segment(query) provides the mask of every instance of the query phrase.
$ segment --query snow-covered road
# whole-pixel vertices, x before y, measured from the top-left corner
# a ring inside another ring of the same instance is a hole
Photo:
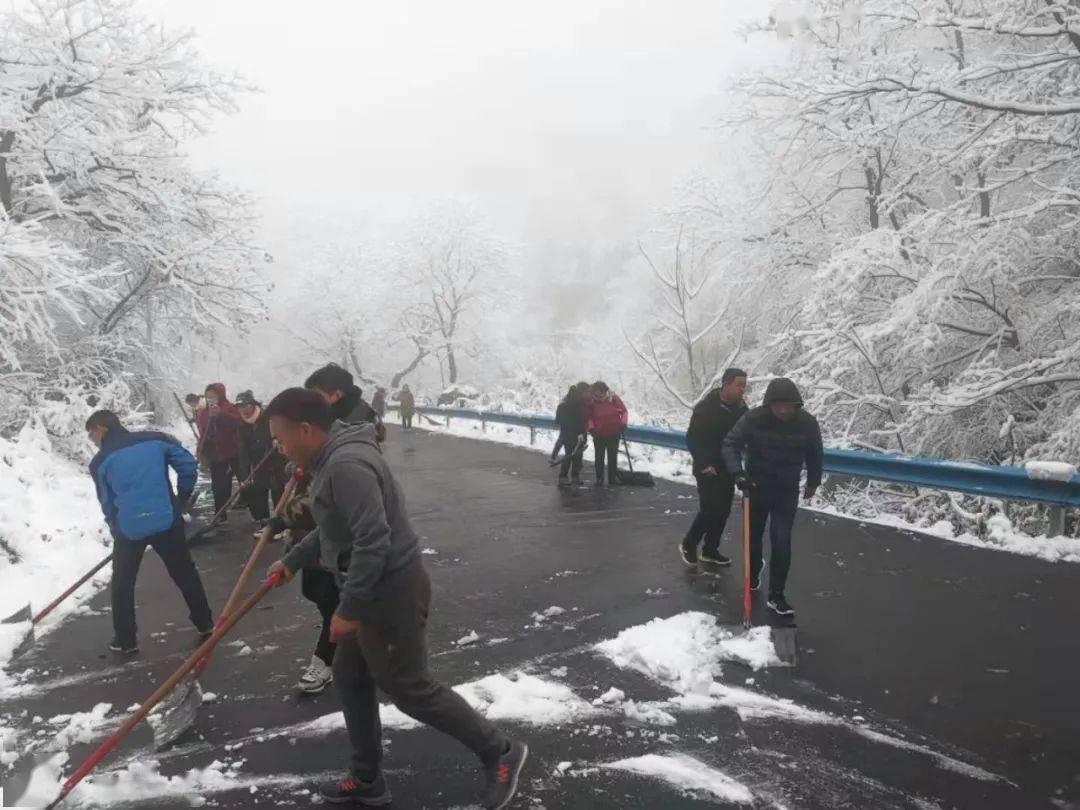
[[[431,642],[433,670],[483,712],[527,739],[534,750],[516,808],[739,806],[768,807],[1035,807],[1079,797],[1072,775],[1080,746],[1070,729],[1078,704],[1064,675],[1080,664],[1080,642],[1056,631],[1080,606],[1066,567],[820,516],[800,516],[790,597],[800,612],[800,664],[796,670],[778,667],[764,626],[748,640],[728,635],[741,607],[736,573],[714,576],[686,570],[674,550],[695,506],[686,487],[663,484],[656,490],[558,491],[542,458],[518,450],[449,436],[393,433],[387,451],[404,485],[435,587]],[[149,729],[141,728],[72,799],[72,805],[178,807],[204,802],[221,807],[309,806],[313,780],[341,770],[347,745],[333,692],[301,700],[292,688],[317,634],[317,614],[295,588],[277,591],[237,628],[233,645],[221,647],[203,682],[209,699],[194,733],[166,752],[152,753]],[[0,702],[9,804],[36,763],[39,786],[49,781],[50,765],[67,771],[180,661],[194,640],[180,601],[150,554],[139,587],[142,655],[126,665],[102,653],[111,631],[106,614],[74,615],[17,663]],[[466,751],[390,708],[384,714],[388,774],[398,807],[463,807],[475,803],[481,779]],[[252,543],[249,523],[235,512],[231,534],[195,550],[213,602],[219,606]]]

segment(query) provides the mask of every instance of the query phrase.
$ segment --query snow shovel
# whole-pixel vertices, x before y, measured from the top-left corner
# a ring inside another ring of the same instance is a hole
[[[172,392],[173,397],[186,421],[190,427],[196,440],[197,446],[201,445],[201,438],[198,431],[195,420],[189,417],[188,416],[184,405],[175,392]]]
[[[650,473],[643,471],[634,472],[627,441],[624,436],[623,441],[624,450],[627,458],[629,470],[627,471],[617,470],[617,475],[621,484],[631,486],[638,486],[651,487],[655,486],[655,482]]]
[[[751,594],[751,561],[750,548],[751,526],[751,498],[744,494],[742,504],[743,520],[744,595],[743,618],[744,628],[748,630],[751,626],[752,599]],[[796,624],[788,617],[778,617],[780,624],[772,623],[770,629],[772,641],[778,658],[787,666],[795,666],[797,662]]]
[[[155,747],[160,750],[179,738],[194,722],[202,702],[202,692],[199,680],[210,662],[208,654],[197,662],[190,675],[172,691],[167,700],[149,720],[154,731]],[[218,618],[217,627],[222,627],[232,614],[263,550],[276,530],[272,521],[262,531],[229,597]],[[296,473],[289,482],[275,507],[273,517],[280,517],[289,501],[302,472],[298,467]]]
[[[97,748],[63,784],[58,795],[45,809],[54,810],[71,792],[131,731],[202,660],[208,656],[226,634],[272,589],[279,586],[284,581],[277,575],[268,578],[231,614],[218,625],[211,636],[195,651],[186,660],[117,730]]]
[[[38,613],[34,616],[29,603],[17,612],[3,620],[3,624],[31,623],[24,637],[16,647],[11,657],[13,660],[25,653],[35,641],[34,628],[59,605],[103,568],[112,561],[113,553],[109,554]]]
[[[225,504],[217,511],[209,521],[193,531],[188,535],[187,540],[189,545],[200,540],[217,528],[217,522],[222,515],[226,514],[239,498],[246,487],[250,486],[256,474],[277,450],[275,446],[256,464],[247,477],[232,494]]]

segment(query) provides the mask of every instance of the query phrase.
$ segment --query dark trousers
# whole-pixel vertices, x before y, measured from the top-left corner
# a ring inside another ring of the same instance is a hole
[[[178,521],[169,530],[140,540],[115,539],[113,546],[111,593],[112,599],[112,615],[116,639],[124,646],[134,645],[137,640],[137,630],[135,612],[135,585],[138,572],[146,547],[151,546],[163,562],[169,575],[181,592],[189,610],[189,618],[199,631],[212,629],[213,621],[203,584],[186,543],[183,521]]]
[[[411,429],[413,416],[410,414],[406,415],[403,411],[401,415],[402,425],[404,429]]]
[[[266,520],[270,517],[272,510],[276,506],[284,491],[284,482],[277,478],[266,481],[252,481],[247,494],[249,510],[253,519],[258,520]]]
[[[214,461],[210,462],[211,484],[215,513],[219,511],[232,495],[234,475],[239,483],[244,480],[237,457],[224,461]]]
[[[301,588],[303,596],[317,606],[321,617],[321,628],[314,654],[329,666],[333,663],[336,648],[336,644],[330,641],[330,623],[339,603],[339,590],[333,573],[327,569],[305,568],[301,572]]]
[[[608,480],[616,483],[618,454],[620,439],[620,435],[608,436],[600,436],[594,433],[593,436],[596,479],[600,483],[604,483],[605,460],[608,468]]]
[[[559,441],[566,450],[566,454],[560,465],[560,478],[566,478],[571,471],[575,478],[579,477],[583,466],[585,443],[578,444],[584,434],[560,436]]]
[[[723,532],[730,514],[734,490],[734,479],[723,472],[716,475],[696,475],[697,487],[699,498],[699,510],[684,540],[684,545],[688,548],[696,548],[703,541],[703,552],[707,554],[718,553]]]
[[[458,740],[472,751],[487,765],[493,764],[507,747],[507,739],[453,690],[433,679],[428,670],[426,632],[431,593],[428,575],[418,560],[385,578],[356,636],[339,643],[333,664],[334,681],[342,701],[344,716],[352,748],[351,771],[354,777],[367,781],[379,774],[382,755],[382,733],[376,687],[386,694],[397,708],[409,716]]]
[[[751,561],[751,578],[755,579],[763,564],[763,539],[766,522],[769,526],[770,549],[769,596],[783,595],[791,562],[791,536],[798,505],[798,484],[794,488],[756,489],[751,493],[751,535],[750,539]]]

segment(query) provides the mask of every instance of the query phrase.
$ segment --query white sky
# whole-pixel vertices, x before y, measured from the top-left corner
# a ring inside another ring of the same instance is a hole
[[[262,200],[271,250],[319,231],[322,239],[343,228],[361,228],[385,214],[404,215],[423,197],[452,195],[467,197],[511,239],[534,238],[537,221],[556,227],[594,221],[599,229],[612,219],[645,221],[687,174],[712,158],[710,125],[719,110],[721,88],[736,67],[759,58],[734,34],[738,19],[750,12],[745,0],[653,0],[649,2],[466,0],[359,2],[352,0],[141,0],[150,16],[174,26],[195,27],[206,59],[219,68],[238,70],[264,90],[242,100],[242,112],[221,122],[215,133],[192,149],[198,163],[251,190]]]

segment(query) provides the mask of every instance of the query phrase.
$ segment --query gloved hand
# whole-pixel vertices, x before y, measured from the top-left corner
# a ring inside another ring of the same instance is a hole
[[[734,481],[737,488],[745,495],[750,494],[754,488],[754,484],[745,473],[741,473],[735,476]]]
[[[268,521],[267,526],[272,529],[271,537],[274,537],[284,531],[288,526],[288,525],[282,516],[273,516]]]

